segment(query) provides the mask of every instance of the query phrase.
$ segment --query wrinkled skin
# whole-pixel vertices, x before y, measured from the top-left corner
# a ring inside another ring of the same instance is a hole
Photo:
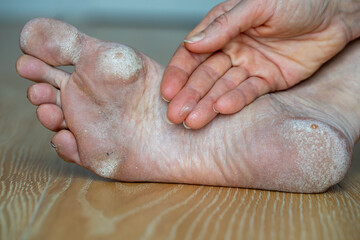
[[[167,113],[168,120],[177,124],[184,122],[187,127],[194,129],[202,128],[219,114],[232,114],[237,112],[257,98],[267,93],[287,89],[312,75],[318,68],[341,50],[350,41],[358,36],[358,24],[352,14],[360,7],[354,6],[347,1],[321,0],[297,1],[271,0],[238,0],[224,2],[212,9],[199,25],[190,33],[187,42],[178,48],[165,71],[161,86],[161,92],[164,98],[170,102]],[[204,38],[196,42],[191,42],[191,36],[199,32],[203,33]]]

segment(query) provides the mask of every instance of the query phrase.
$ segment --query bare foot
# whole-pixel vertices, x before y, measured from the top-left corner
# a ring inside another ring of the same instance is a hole
[[[38,82],[28,89],[29,101],[38,106],[37,114],[40,121],[47,128],[57,132],[52,141],[58,153],[63,159],[83,166],[104,177],[125,181],[172,182],[243,187],[298,192],[321,192],[341,180],[349,167],[353,144],[358,138],[360,129],[359,96],[360,85],[357,76],[360,71],[353,63],[360,61],[360,42],[355,43],[344,53],[309,81],[289,91],[263,96],[236,115],[218,117],[202,130],[188,131],[180,126],[168,124],[164,118],[167,106],[161,98],[159,87],[164,68],[144,55],[124,45],[105,42],[86,36],[73,27],[58,20],[40,18],[28,22],[21,33],[21,48],[25,54],[17,61],[17,71],[22,77]],[[69,75],[53,66],[74,64],[75,72]]]

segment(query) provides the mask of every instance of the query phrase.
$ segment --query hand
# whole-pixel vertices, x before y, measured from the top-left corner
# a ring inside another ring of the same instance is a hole
[[[358,10],[350,11],[351,7],[338,5],[343,1],[321,0],[295,1],[288,0],[229,0],[218,5],[209,12],[198,26],[193,30],[176,51],[164,73],[161,88],[162,97],[170,102],[168,109],[167,116],[170,121],[177,124],[183,122],[189,127],[195,129],[203,127],[219,114],[232,114],[237,112],[260,96],[270,92],[287,89],[313,74],[320,66],[336,54],[350,41],[358,35],[350,24],[358,26]]]

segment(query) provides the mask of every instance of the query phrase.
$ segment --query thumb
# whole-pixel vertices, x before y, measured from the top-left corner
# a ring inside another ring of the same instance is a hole
[[[258,26],[264,23],[271,15],[267,2],[273,2],[270,0],[244,0],[239,2],[235,7],[219,16],[206,27],[203,31],[190,35],[184,40],[185,46],[189,51],[197,53],[210,53],[220,49],[236,36],[252,27]]]

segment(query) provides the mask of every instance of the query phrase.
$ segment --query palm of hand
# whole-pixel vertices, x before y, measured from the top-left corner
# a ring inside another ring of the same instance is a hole
[[[344,34],[338,34],[342,31],[341,26],[333,25],[328,25],[325,29],[318,31],[314,31],[296,36],[290,37],[274,37],[270,35],[263,37],[253,29],[247,32],[241,34],[233,39],[220,50],[228,55],[231,62],[232,67],[239,67],[245,69],[248,75],[247,78],[254,77],[258,77],[264,80],[262,83],[267,85],[267,90],[272,91],[283,90],[291,87],[310,76],[323,64],[344,48],[348,40]]]
[[[313,74],[319,67],[342,49],[349,40],[343,23],[336,14],[336,6],[326,1],[301,2],[297,1],[272,1],[271,5],[268,1],[262,5],[258,4],[257,9],[253,11],[255,15],[250,27],[244,32],[240,29],[227,32],[229,41],[220,49],[216,49],[211,53],[203,53],[196,48],[196,43],[180,47],[175,54],[164,75],[162,90],[173,84],[175,95],[169,105],[167,117],[174,123],[183,122],[192,128],[201,128],[213,119],[218,113],[225,114],[230,114],[238,112],[245,106],[266,93],[286,89],[296,84]],[[207,27],[209,24],[220,31],[230,20],[226,17],[218,17],[216,21],[212,21],[216,18],[210,14],[203,21],[193,32],[197,32]],[[214,7],[213,14],[219,16]],[[179,74],[180,70],[186,74]],[[239,1],[231,3],[236,5]],[[211,43],[211,37],[207,41]],[[240,4],[245,4],[246,0]],[[184,62],[184,58],[189,60]]]

